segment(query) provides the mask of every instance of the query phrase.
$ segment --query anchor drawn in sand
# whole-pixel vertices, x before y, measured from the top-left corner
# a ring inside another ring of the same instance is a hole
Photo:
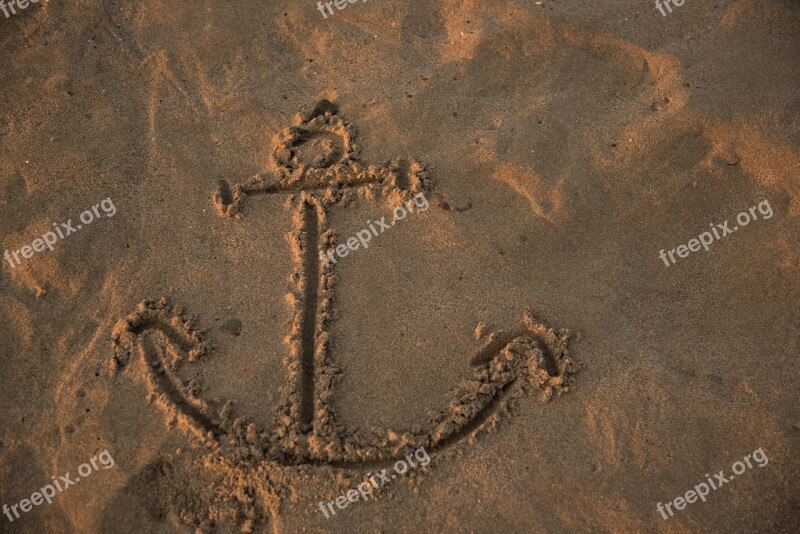
[[[289,296],[297,314],[288,341],[290,349],[287,368],[291,381],[283,393],[273,430],[258,429],[242,417],[232,420],[230,403],[217,410],[201,399],[194,383],[185,383],[178,375],[179,368],[209,354],[210,348],[204,335],[182,311],[164,300],[142,302],[133,313],[116,325],[112,338],[117,369],[126,366],[134,354],[141,355],[149,370],[148,379],[159,406],[166,412],[170,421],[179,421],[202,441],[218,444],[246,444],[263,452],[263,459],[284,465],[323,464],[343,467],[375,461],[394,460],[422,446],[432,453],[469,437],[495,418],[509,398],[538,388],[544,397],[565,392],[574,369],[568,350],[568,331],[546,328],[527,313],[513,329],[485,336],[483,348],[471,359],[472,377],[454,390],[450,404],[424,424],[402,432],[386,429],[350,429],[339,423],[330,403],[336,369],[329,349],[334,267],[320,258],[320,252],[335,244],[336,235],[327,225],[327,210],[357,195],[386,198],[389,203],[399,205],[431,187],[425,168],[416,162],[395,161],[383,166],[359,164],[353,128],[339,116],[335,105],[323,100],[313,110],[298,114],[293,125],[279,134],[273,155],[276,170],[271,180],[259,175],[244,183],[221,182],[212,199],[220,217],[241,219],[245,199],[262,195],[288,195],[294,212],[296,230],[293,235],[295,259],[294,286]]]

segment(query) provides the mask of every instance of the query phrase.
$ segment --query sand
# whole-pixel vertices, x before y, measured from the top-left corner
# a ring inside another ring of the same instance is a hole
[[[388,0],[357,2],[324,17],[313,2],[63,2],[50,0],[0,18],[3,67],[0,73],[0,252],[9,251],[0,268],[0,500],[0,532],[796,532],[800,527],[800,364],[800,246],[800,3],[786,0],[687,1],[663,16],[651,2]],[[698,502],[676,501],[721,471],[730,479]],[[37,506],[33,494],[67,474],[80,479]],[[701,248],[702,233],[723,234]],[[346,501],[358,486],[370,492]]]

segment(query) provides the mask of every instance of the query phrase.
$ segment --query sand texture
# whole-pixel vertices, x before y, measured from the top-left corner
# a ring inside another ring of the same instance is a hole
[[[297,1],[38,1],[0,18],[0,441],[0,533],[587,532],[800,532],[800,3],[795,0],[687,0],[662,12],[649,0],[602,2],[551,0],[352,0],[341,9]]]

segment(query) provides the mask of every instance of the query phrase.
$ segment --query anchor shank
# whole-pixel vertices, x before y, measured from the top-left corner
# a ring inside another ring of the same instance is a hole
[[[317,315],[320,269],[320,265],[317,251],[319,243],[319,219],[315,204],[306,201],[302,203],[303,221],[302,236],[304,236],[303,257],[303,306],[301,322],[300,375],[300,393],[301,397],[300,414],[300,422],[305,431],[309,431],[314,417],[315,380],[316,322]]]

